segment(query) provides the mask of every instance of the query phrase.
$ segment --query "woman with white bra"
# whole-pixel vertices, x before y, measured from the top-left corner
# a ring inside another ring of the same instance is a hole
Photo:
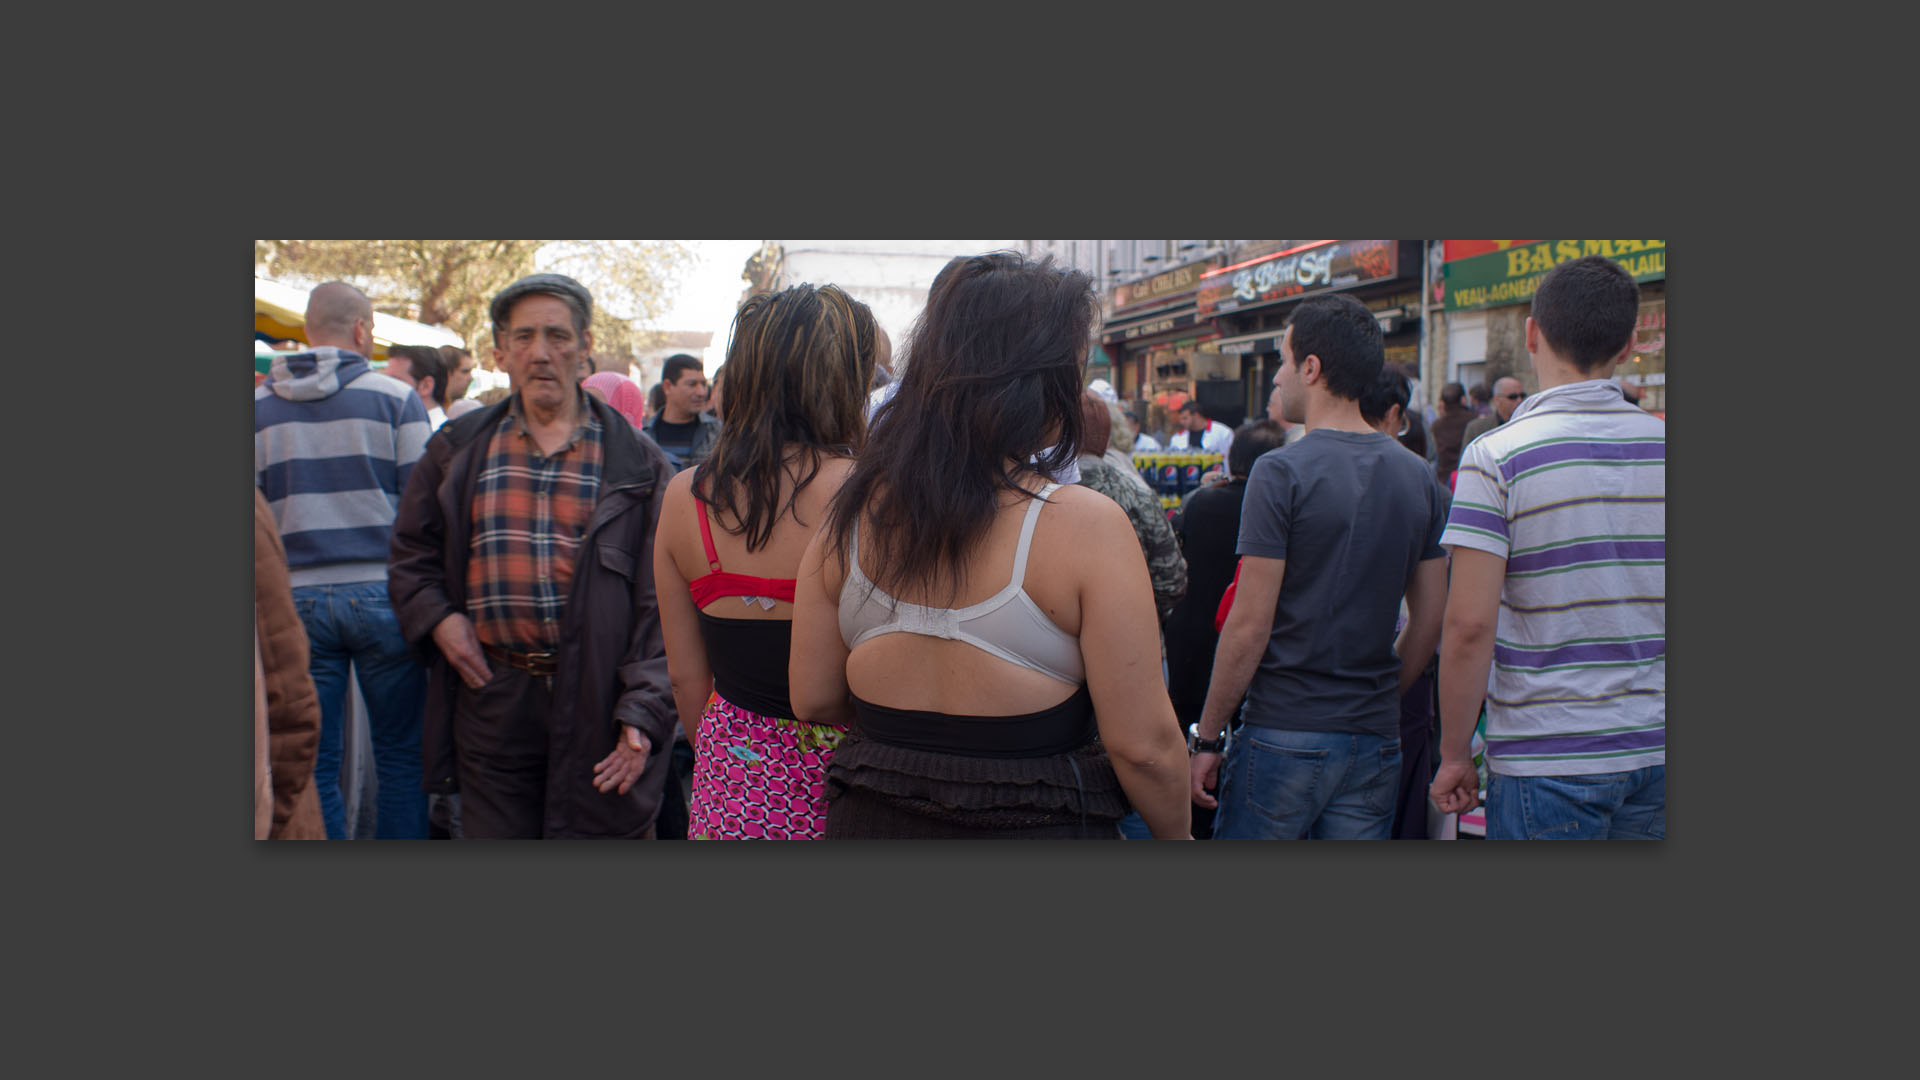
[[[873,417],[870,438],[800,563],[788,681],[795,716],[803,722],[852,726],[827,769],[827,838],[1118,838],[1117,822],[1132,806],[1158,838],[1188,838],[1191,811],[1185,751],[1161,675],[1158,624],[1146,564],[1124,510],[1097,491],[1050,482],[1072,461],[1079,439],[1081,386],[1098,305],[1088,275],[1004,253],[954,259],[936,278],[906,351],[898,393]]]

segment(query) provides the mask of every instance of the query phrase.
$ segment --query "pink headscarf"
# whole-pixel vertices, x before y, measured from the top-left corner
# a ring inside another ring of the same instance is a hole
[[[644,420],[645,395],[629,377],[616,372],[600,372],[586,377],[582,382],[582,387],[597,389],[606,395],[607,402],[630,422],[638,427]]]

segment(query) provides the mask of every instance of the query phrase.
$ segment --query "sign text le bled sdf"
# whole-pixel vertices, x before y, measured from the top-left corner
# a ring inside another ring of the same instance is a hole
[[[1330,268],[1337,245],[1330,246],[1264,263],[1256,267],[1237,272],[1232,278],[1233,294],[1242,300],[1249,301],[1274,288],[1289,284],[1304,286],[1331,284]]]

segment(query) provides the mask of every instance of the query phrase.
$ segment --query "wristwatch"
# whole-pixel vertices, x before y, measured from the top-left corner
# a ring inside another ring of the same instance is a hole
[[[1227,733],[1223,730],[1220,735],[1211,740],[1203,739],[1199,736],[1199,726],[1197,722],[1189,725],[1188,732],[1188,747],[1190,755],[1198,753],[1223,753],[1227,740]]]

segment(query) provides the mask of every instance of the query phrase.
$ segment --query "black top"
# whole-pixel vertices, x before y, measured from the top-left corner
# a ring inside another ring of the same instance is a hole
[[[1221,599],[1238,566],[1236,550],[1246,478],[1234,478],[1223,484],[1193,491],[1178,530],[1188,571],[1188,592],[1174,608],[1165,627],[1170,696],[1183,725],[1197,720],[1205,699],[1218,637],[1214,621]]]
[[[1438,543],[1448,515],[1422,460],[1384,434],[1320,428],[1294,444],[1262,455],[1254,463],[1243,502],[1236,553],[1286,561],[1267,647],[1247,693],[1246,723],[1288,730],[1398,736],[1400,659],[1392,650],[1400,602],[1419,563],[1446,556]]]
[[[788,671],[792,624],[790,620],[759,620],[722,618],[698,612],[700,628],[714,682],[715,691],[732,704],[767,717],[792,718],[794,714],[790,701]]]
[[[683,463],[689,456],[697,431],[700,426],[700,418],[696,415],[694,419],[684,423],[672,423],[660,418],[653,430],[653,437],[659,446]]]
[[[889,708],[853,697],[859,734],[876,742],[912,750],[972,757],[1003,758],[1045,757],[1069,752],[1086,744],[1096,731],[1089,690],[1083,683],[1066,701],[1043,711],[1015,716],[971,716]]]

